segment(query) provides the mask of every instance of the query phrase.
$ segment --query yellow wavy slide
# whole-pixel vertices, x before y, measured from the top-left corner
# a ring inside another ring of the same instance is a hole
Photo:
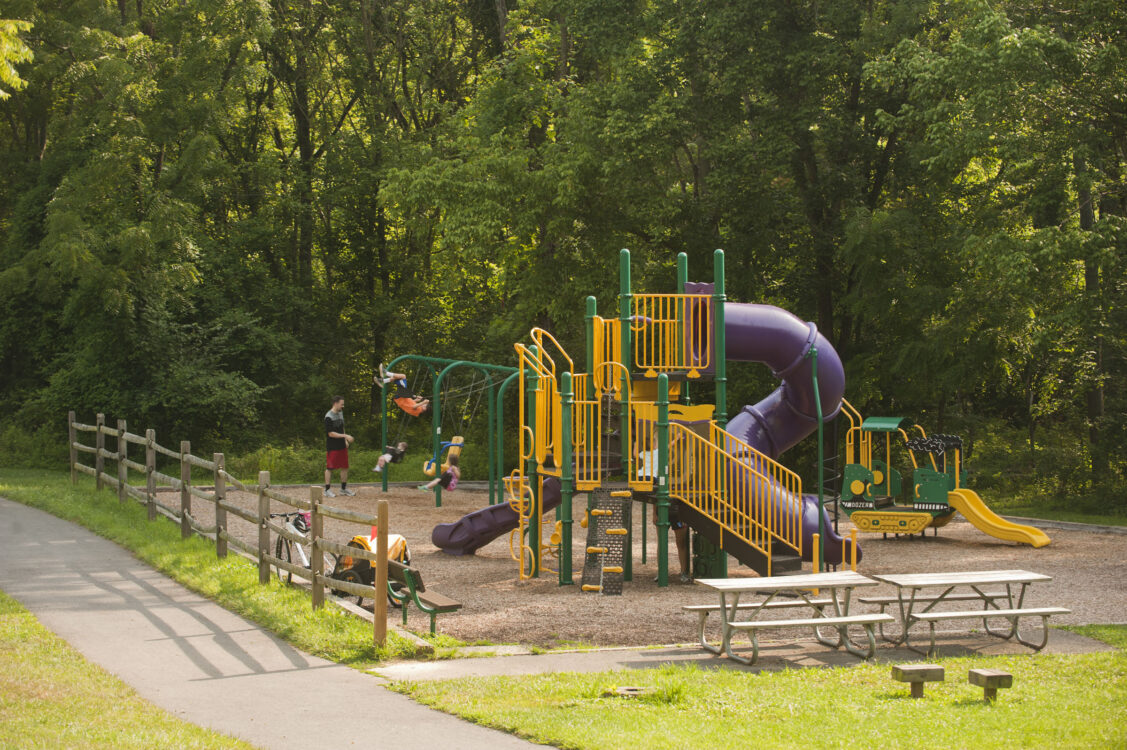
[[[1029,544],[1036,548],[1050,544],[1050,538],[1042,531],[1034,527],[1014,523],[1003,519],[990,510],[975,491],[963,488],[951,491],[948,495],[948,503],[967,518],[979,530],[989,535],[1003,540]]]

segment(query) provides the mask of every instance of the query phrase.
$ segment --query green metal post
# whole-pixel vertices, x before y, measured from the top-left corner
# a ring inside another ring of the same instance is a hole
[[[620,281],[619,314],[621,337],[620,361],[624,368],[621,377],[620,450],[623,469],[628,475],[631,462],[629,452],[633,450],[633,446],[628,444],[627,437],[630,433],[630,421],[632,416],[629,412],[630,374],[633,370],[632,353],[632,336],[631,325],[633,312],[631,284],[630,251],[623,248],[620,252]]]
[[[668,569],[669,495],[668,477],[669,431],[669,399],[668,376],[664,373],[658,374],[657,419],[657,452],[655,486],[655,493],[657,508],[657,540],[658,580],[659,587],[667,587],[669,582]]]
[[[715,362],[716,422],[724,429],[727,424],[727,392],[725,313],[724,306],[726,302],[725,285],[725,267],[723,250],[717,249],[714,253],[714,283],[713,306],[714,332],[713,357]]]
[[[526,460],[525,475],[530,484],[529,496],[532,504],[528,530],[528,543],[532,553],[531,577],[539,578],[541,558],[540,539],[541,514],[540,507],[540,496],[537,479],[538,473],[535,432],[536,428],[536,393],[539,387],[539,376],[536,372],[530,373],[526,370],[525,396],[526,425],[531,428],[533,437],[530,457]],[[529,347],[530,356],[539,358],[538,348],[534,345]]]
[[[437,459],[440,455],[440,444],[442,440],[442,434],[441,411],[442,407],[441,388],[441,378],[449,370],[449,366],[433,379],[433,393],[431,401],[432,421],[432,445],[431,456],[435,457],[435,471],[436,477],[440,470]],[[435,486],[435,508],[442,506],[442,486]]]
[[[572,503],[573,485],[572,462],[572,425],[571,414],[573,398],[571,373],[566,371],[561,374],[561,445],[559,446],[561,475],[561,540],[559,554],[559,583],[561,585],[573,585],[572,568]]]
[[[677,254],[677,295],[686,295],[685,289],[688,279],[688,258],[687,253],[683,252]],[[682,398],[685,404],[692,404],[690,393],[690,382],[686,379],[681,385],[681,390]],[[685,319],[680,320],[681,340],[681,346],[685,347],[688,337],[688,331],[685,330]]]
[[[381,419],[381,440],[380,451],[382,455],[384,446],[388,445],[388,432],[389,412],[387,400],[387,384],[381,381],[380,389]],[[381,475],[381,485],[383,493],[388,491],[388,474],[390,470],[390,464],[383,468]]]
[[[519,378],[520,374],[519,370],[506,377],[497,391],[497,411],[496,415],[497,431],[496,476],[502,479],[499,502],[504,499],[504,489],[503,479],[505,475],[504,468],[504,398],[510,385]]]
[[[586,392],[585,397],[589,400],[593,399],[595,386],[594,382],[595,372],[595,333],[594,329],[597,312],[597,299],[593,296],[587,296],[586,301],[585,330],[586,334],[585,346],[586,370],[588,374]]]
[[[487,393],[487,465],[489,469],[489,504],[494,505],[498,478],[492,469],[495,465],[495,426],[493,417],[496,406],[496,400],[492,376],[487,373],[483,373],[486,381]]]
[[[813,561],[817,572],[821,572],[824,568],[825,529],[824,516],[824,435],[823,415],[818,378],[818,350],[813,346],[807,355],[812,361],[812,381],[816,405],[818,441],[818,530],[820,542],[818,546],[818,559]]]

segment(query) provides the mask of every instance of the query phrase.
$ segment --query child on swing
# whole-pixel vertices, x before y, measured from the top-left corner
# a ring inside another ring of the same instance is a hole
[[[407,442],[401,441],[394,446],[385,446],[384,451],[379,457],[377,464],[371,471],[380,473],[388,463],[401,463],[408,446]]]
[[[396,384],[396,391],[393,400],[402,410],[412,416],[420,416],[429,410],[430,400],[413,394],[408,386],[405,374],[387,371],[381,362],[379,369],[379,375],[373,381],[384,384]]]
[[[449,467],[442,474],[425,484],[418,486],[418,489],[427,492],[431,492],[437,486],[441,486],[443,489],[452,490],[456,489],[460,477],[459,460],[459,456],[454,455],[449,457],[448,462]]]

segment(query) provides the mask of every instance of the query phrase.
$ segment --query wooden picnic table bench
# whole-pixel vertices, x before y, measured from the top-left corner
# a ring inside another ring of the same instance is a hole
[[[1024,600],[1028,587],[1033,583],[1049,581],[1052,577],[1023,570],[1001,570],[918,574],[874,575],[877,580],[894,585],[897,589],[896,601],[902,631],[900,638],[894,641],[922,653],[935,653],[936,624],[940,622],[962,619],[982,620],[984,628],[989,635],[1018,642],[1039,652],[1048,642],[1048,617],[1071,612],[1063,607],[1025,607]],[[910,644],[910,628],[918,622],[928,623],[930,632],[930,646],[926,652]],[[1040,641],[1027,640],[1020,635],[1020,620],[1024,617],[1040,617],[1042,624],[1042,637]],[[972,610],[935,610],[944,602],[983,601],[983,608]],[[1009,632],[995,632],[988,621],[993,618],[1003,618],[1010,622]],[[1005,592],[985,591],[986,587],[1005,585]],[[923,589],[944,589],[940,594],[920,594]],[[918,604],[927,604],[921,610]],[[957,591],[968,588],[972,591]]]
[[[388,560],[388,595],[401,604],[403,611],[403,625],[407,625],[407,603],[412,600],[419,610],[430,616],[430,632],[433,636],[436,631],[436,616],[441,613],[452,612],[462,608],[462,604],[437,592],[426,590],[421,573],[417,568],[394,560]],[[396,588],[395,583],[401,584]]]

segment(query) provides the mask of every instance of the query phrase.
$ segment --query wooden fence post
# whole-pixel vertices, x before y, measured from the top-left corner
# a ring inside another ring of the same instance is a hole
[[[104,448],[104,434],[102,431],[105,421],[104,414],[100,413],[96,415],[96,425],[97,429],[96,436],[96,452],[95,465],[96,489],[100,491],[103,487],[103,481],[102,476],[104,468],[104,460],[102,452]]]
[[[259,578],[261,584],[269,583],[270,575],[269,565],[265,556],[268,552],[269,546],[269,530],[266,525],[269,512],[269,499],[265,493],[270,484],[270,471],[260,471],[258,477],[258,521],[259,525],[258,544]]]
[[[186,460],[191,451],[190,441],[182,441],[180,449],[181,471],[181,505],[181,530],[182,540],[190,537],[192,530],[190,519],[191,509],[191,464]]]
[[[154,475],[156,459],[156,445],[155,430],[151,429],[146,429],[146,488],[148,520],[155,520],[157,514],[155,502],[155,479]]]
[[[68,411],[68,442],[70,462],[70,479],[72,484],[75,484],[77,480],[77,471],[76,467],[77,459],[77,449],[74,447],[77,439],[77,432],[74,426],[75,422],[75,411]]]
[[[223,505],[226,501],[225,457],[223,453],[214,453],[213,460],[216,465],[214,485],[215,501],[216,541],[216,550],[217,558],[225,558],[227,554],[227,541],[225,537],[227,530],[227,524],[226,511]]]
[[[387,595],[388,543],[388,500],[379,500],[377,507],[377,520],[378,524],[377,541],[377,558],[374,585],[375,589],[374,598],[374,642],[377,647],[385,645],[387,633],[388,600]]]
[[[125,463],[128,456],[128,442],[125,437],[127,429],[127,422],[123,419],[117,419],[118,439],[117,462],[118,488],[118,492],[119,502],[124,503],[127,497],[126,489],[128,481],[128,468]]]
[[[322,576],[324,575],[324,556],[320,546],[323,535],[323,519],[319,507],[322,502],[324,489],[321,485],[312,485],[310,489],[311,509],[311,528],[310,535],[312,540],[311,547],[312,593],[312,605],[314,610],[321,608],[324,602],[324,584]]]

